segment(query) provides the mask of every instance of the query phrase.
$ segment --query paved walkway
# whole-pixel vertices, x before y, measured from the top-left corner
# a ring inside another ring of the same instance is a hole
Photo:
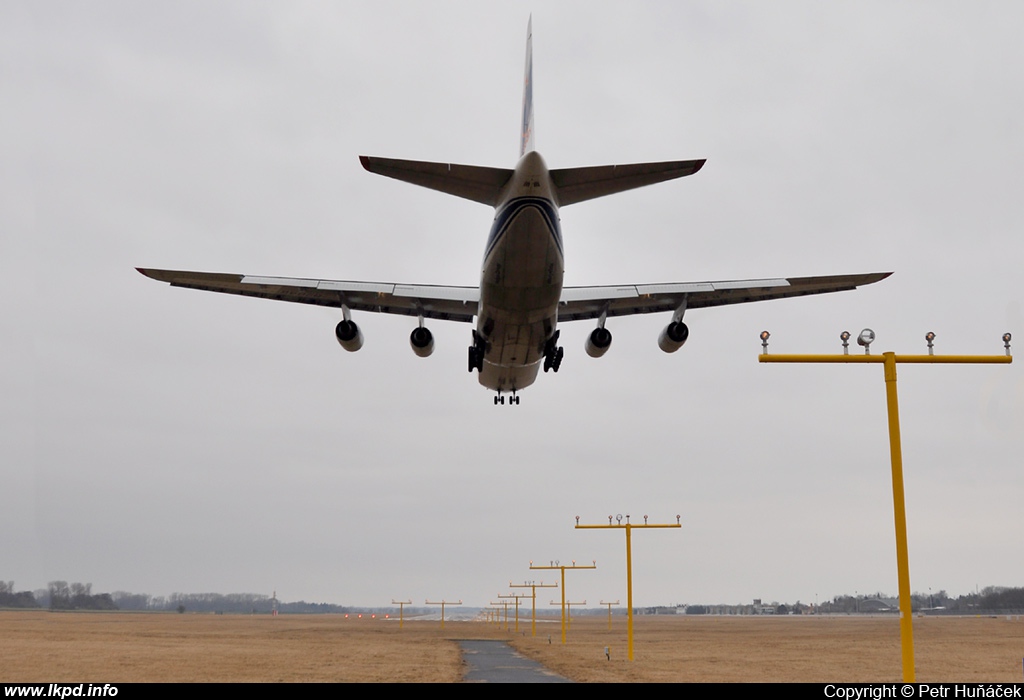
[[[464,640],[459,642],[468,669],[462,681],[467,682],[518,683],[566,683],[572,682],[545,669],[541,664],[523,657],[513,650],[508,644],[498,641]]]

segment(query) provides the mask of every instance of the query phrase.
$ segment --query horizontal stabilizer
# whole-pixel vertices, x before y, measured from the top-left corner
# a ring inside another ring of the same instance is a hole
[[[695,160],[584,167],[550,170],[550,177],[557,190],[558,206],[564,206],[677,178],[693,174],[700,170],[706,159]]]
[[[512,176],[513,171],[509,169],[442,163],[381,158],[377,157],[360,156],[360,162],[367,171],[492,206],[496,206],[502,189]]]

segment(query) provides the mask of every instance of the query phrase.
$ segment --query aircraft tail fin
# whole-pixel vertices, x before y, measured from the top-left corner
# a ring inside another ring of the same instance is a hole
[[[492,206],[496,206],[502,189],[512,176],[513,170],[477,166],[392,159],[364,156],[360,156],[360,162],[367,171],[382,175]]]
[[[526,49],[524,84],[521,131],[520,157],[531,151],[535,150],[534,141],[534,123],[532,77],[532,14],[528,22]]]
[[[695,160],[584,167],[550,170],[550,178],[556,188],[559,207],[693,174],[700,170],[706,159]]]

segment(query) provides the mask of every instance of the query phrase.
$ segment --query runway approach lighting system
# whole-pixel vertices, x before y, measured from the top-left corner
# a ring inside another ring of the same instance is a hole
[[[411,600],[405,601],[398,601],[392,600],[392,605],[400,605],[400,629],[402,629],[404,622],[404,606],[413,604]]]
[[[587,603],[586,599],[579,601],[564,601],[564,605],[566,609],[566,615],[567,629],[571,630],[571,610],[572,606],[585,606]],[[559,601],[553,600],[550,601],[550,605],[555,606],[560,605]]]
[[[843,343],[844,355],[812,354],[769,354],[767,346],[768,330],[761,333],[762,353],[759,357],[760,363],[883,363],[886,389],[891,463],[899,595],[903,681],[907,683],[915,682],[911,601],[904,488],[899,421],[896,363],[925,364],[1008,364],[1012,362],[1010,351],[1010,332],[1002,336],[1006,355],[934,355],[933,345],[936,335],[929,331],[925,337],[928,347],[928,355],[899,355],[888,351],[880,355],[870,355],[870,345],[875,339],[875,333],[870,329],[864,329],[856,340],[865,350],[864,355],[849,355],[846,350],[850,333],[844,330],[840,336]]]
[[[612,614],[611,610],[613,605],[618,605],[621,603],[617,600],[613,602],[611,602],[601,600],[600,605],[608,606],[608,630],[611,631]]]
[[[561,643],[566,645],[566,631],[567,629],[566,608],[565,571],[568,569],[572,570],[579,569],[596,569],[596,561],[592,561],[592,565],[579,565],[573,560],[571,565],[560,565],[560,561],[556,560],[551,562],[548,566],[539,565],[535,566],[531,560],[530,565],[530,570],[560,570],[561,574]]]
[[[426,605],[441,605],[441,629],[444,629],[444,623],[445,619],[444,616],[445,606],[449,604],[454,605],[462,605],[462,599],[454,602],[448,602],[443,599],[439,602],[432,602],[428,600],[424,601]]]
[[[497,607],[497,619],[499,630],[502,624],[501,617],[503,608],[504,614],[504,627],[506,632],[509,631],[508,610],[509,606],[513,604],[510,600],[502,600],[498,602],[491,601],[490,605]],[[498,597],[500,598],[504,597],[499,594]],[[504,596],[507,597],[515,597],[513,596]],[[519,601],[515,601],[516,605]]]
[[[498,599],[514,599],[515,611],[515,627],[514,631],[517,635],[519,631],[519,608],[521,599],[527,598],[531,597],[526,594],[520,594],[516,593],[510,594],[502,594],[498,593]],[[506,610],[506,631],[508,631],[507,616],[507,607]]]
[[[536,636],[536,588],[546,588],[559,587],[556,583],[548,584],[532,582],[520,584],[514,584],[510,582],[509,585],[510,588],[531,588],[531,599],[532,603],[531,620],[531,636]]]
[[[628,657],[629,661],[634,661],[633,624],[633,607],[631,561],[631,533],[633,529],[681,528],[680,520],[681,516],[677,515],[677,523],[657,524],[648,523],[648,515],[643,515],[644,521],[643,525],[630,523],[630,515],[625,515],[625,524],[621,523],[624,517],[619,513],[615,518],[617,523],[612,524],[613,516],[608,515],[608,524],[591,525],[579,524],[580,516],[576,516],[576,524],[575,529],[621,529],[625,531],[627,580],[627,641]],[[763,343],[767,346],[768,332],[764,331],[761,335]]]

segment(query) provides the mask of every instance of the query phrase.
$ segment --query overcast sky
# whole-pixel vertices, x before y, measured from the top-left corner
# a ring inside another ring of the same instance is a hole
[[[573,530],[574,516],[595,524],[618,512],[683,528],[635,533],[633,549],[635,604],[826,600],[839,593],[897,591],[884,384],[881,366],[760,365],[758,332],[770,329],[773,352],[839,352],[839,331],[876,330],[875,352],[923,353],[925,331],[935,331],[937,353],[1001,354],[1004,331],[1024,332],[1022,165],[1024,161],[1024,4],[1009,2],[675,2],[649,3],[27,2],[0,0],[0,214],[4,340],[0,354],[0,577],[28,590],[58,579],[93,583],[93,591],[272,593],[282,598],[364,605],[443,598],[486,605],[512,581],[554,579],[528,562],[597,560],[598,570],[569,575],[570,600],[626,600],[623,533]],[[690,312],[687,347],[666,356],[655,342],[668,316],[611,319],[614,345],[600,361],[583,353],[591,321],[561,325],[565,357],[559,374],[542,374],[516,407],[499,406],[466,370],[468,324],[433,322],[437,350],[423,360],[407,344],[415,319],[356,313],[367,342],[359,353],[345,353],[332,337],[339,311],[174,288],[139,276],[134,266],[384,282],[475,285],[493,212],[484,206],[366,173],[360,154],[505,167],[516,163],[526,23],[533,11],[536,144],[551,168],[707,157],[695,176],[563,209],[568,286],[894,271],[892,278],[854,292]],[[987,585],[1022,585],[1024,382],[1019,366],[904,366],[898,369],[913,590],[962,593]]]

